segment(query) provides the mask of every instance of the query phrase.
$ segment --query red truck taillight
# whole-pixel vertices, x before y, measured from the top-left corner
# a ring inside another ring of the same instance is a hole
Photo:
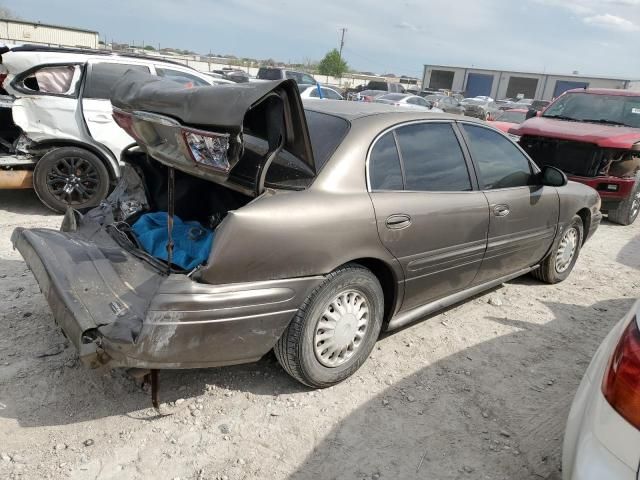
[[[618,344],[615,349],[605,372],[602,387],[603,394],[612,407],[624,418],[636,428],[640,429],[640,332],[636,318],[634,317],[623,333]]]

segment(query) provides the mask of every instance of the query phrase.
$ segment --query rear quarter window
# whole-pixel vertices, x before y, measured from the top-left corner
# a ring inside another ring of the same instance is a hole
[[[94,99],[110,99],[113,86],[127,71],[131,70],[149,73],[150,71],[148,67],[143,65],[114,63],[108,63],[104,62],[91,65],[85,86],[83,97]]]

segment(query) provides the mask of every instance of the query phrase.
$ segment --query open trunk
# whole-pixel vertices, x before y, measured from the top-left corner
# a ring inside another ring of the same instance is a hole
[[[189,269],[177,262],[180,244],[188,248],[194,232],[207,232],[215,243],[215,231],[229,211],[239,209],[264,192],[265,184],[272,183],[280,188],[301,189],[313,178],[313,158],[300,159],[309,143],[300,98],[287,96],[295,84],[274,81],[270,88],[249,89],[249,101],[236,103],[242,114],[234,113],[236,124],[189,127],[172,117],[158,118],[159,113],[121,110],[132,122],[124,121],[125,126],[134,130],[140,145],[123,152],[124,167],[122,177],[110,196],[97,207],[85,212],[67,210],[60,230],[17,228],[11,239],[30,267],[50,305],[57,322],[76,347],[82,359],[92,365],[108,363],[112,357],[137,349],[138,361],[120,359],[117,365],[210,365],[212,360],[202,361],[204,353],[215,359],[218,352],[211,353],[204,334],[195,327],[181,329],[195,332],[184,339],[175,333],[177,318],[215,319],[220,330],[215,338],[230,344],[238,336],[224,325],[238,314],[246,343],[242,351],[225,354],[224,362],[258,357],[272,346],[263,336],[278,338],[291,311],[269,313],[258,331],[250,324],[258,304],[264,311],[265,295],[274,297],[273,308],[282,308],[282,295],[293,301],[290,294],[281,289],[248,287],[234,297],[226,294],[225,286],[200,285],[198,271],[208,268],[208,250]],[[136,227],[145,217],[157,214],[166,219],[165,236],[160,238],[160,256],[149,249]],[[164,110],[176,109],[184,93],[172,86],[178,98],[165,97]],[[230,138],[223,135],[235,136],[226,149],[211,145],[210,138]],[[207,87],[200,101],[210,95],[222,101],[217,87]],[[179,234],[175,224],[179,221],[192,223]],[[189,142],[189,134],[212,136],[205,139]],[[186,352],[175,362],[175,350],[186,347]],[[129,96],[139,87],[129,84],[125,90]],[[302,115],[302,125],[291,123]],[[241,298],[249,299],[244,303],[234,304]]]

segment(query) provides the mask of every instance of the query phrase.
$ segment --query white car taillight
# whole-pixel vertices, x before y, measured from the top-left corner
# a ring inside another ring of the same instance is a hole
[[[183,138],[188,148],[193,160],[197,163],[226,172],[230,170],[228,157],[229,141],[229,135],[212,133],[187,129],[183,128],[182,131]]]
[[[640,429],[640,332],[636,318],[634,317],[623,333],[618,344],[615,349],[605,372],[602,387],[603,394],[612,407],[624,418],[636,428]]]

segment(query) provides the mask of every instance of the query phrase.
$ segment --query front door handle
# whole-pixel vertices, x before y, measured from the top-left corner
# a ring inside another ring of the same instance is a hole
[[[507,216],[510,212],[509,206],[504,204],[500,204],[502,205],[497,205],[495,206],[493,211],[495,216],[502,217]]]
[[[393,214],[386,219],[386,224],[387,228],[392,229],[402,229],[410,226],[411,222],[411,217],[406,214]]]

